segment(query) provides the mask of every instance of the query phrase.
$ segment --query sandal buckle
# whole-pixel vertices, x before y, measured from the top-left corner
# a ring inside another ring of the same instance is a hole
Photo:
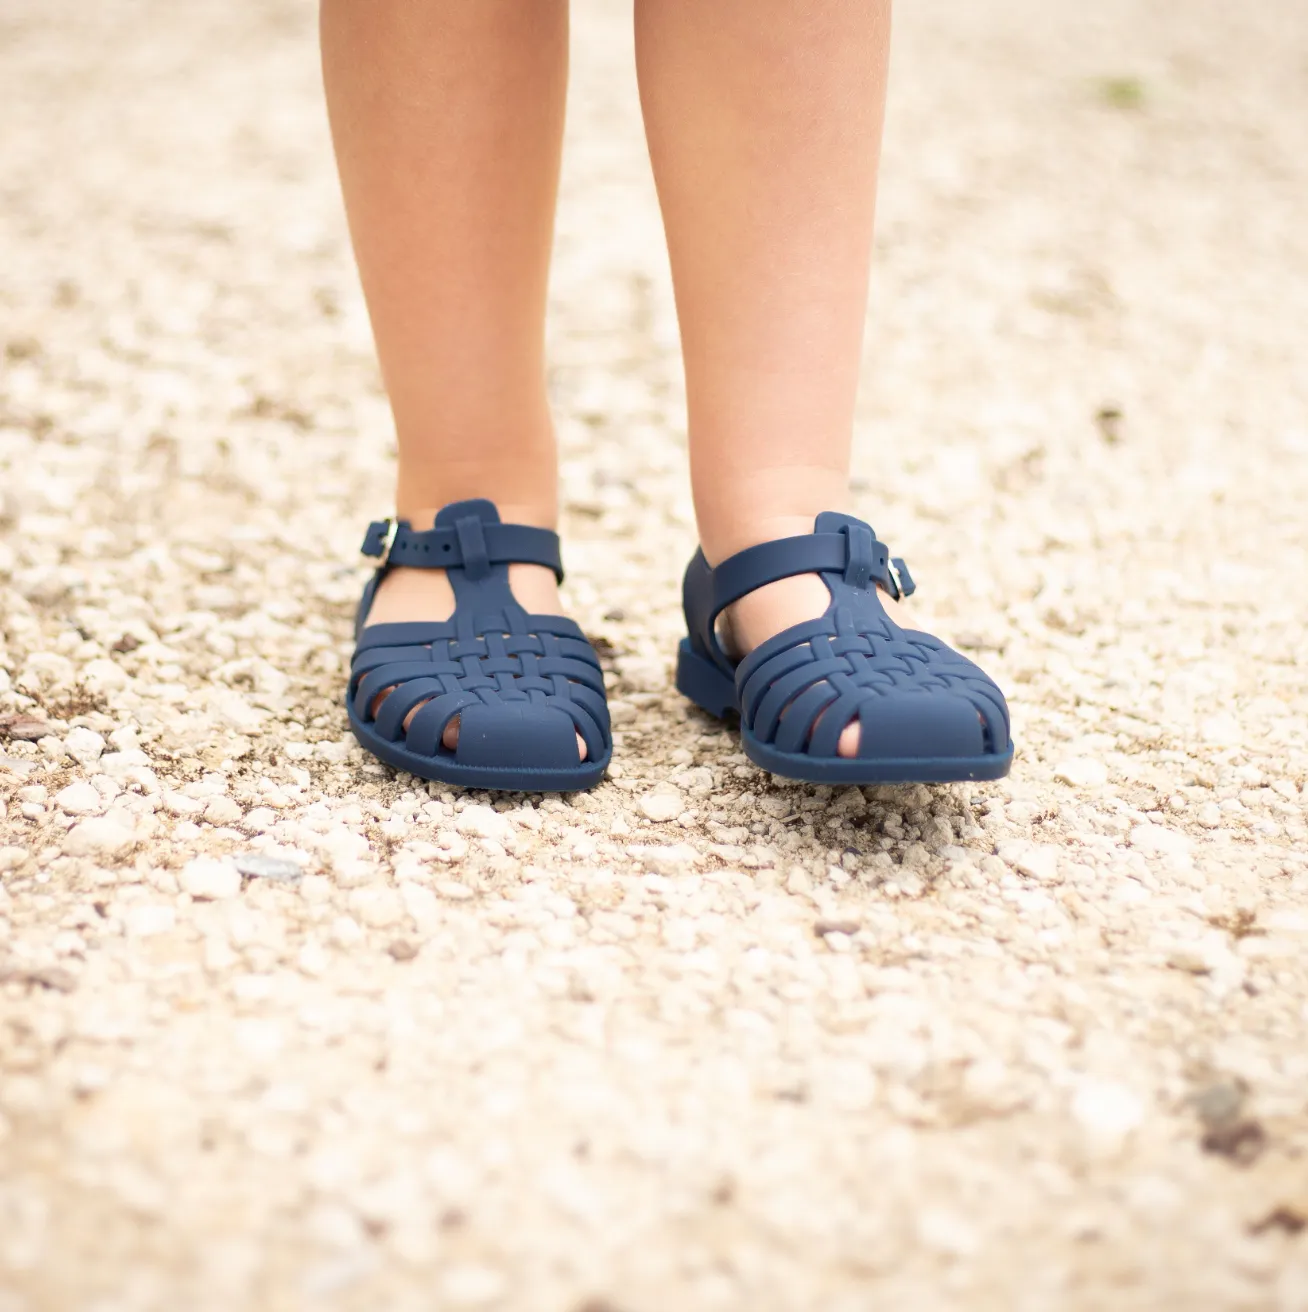
[[[916,590],[916,585],[910,574],[907,566],[903,559],[887,557],[886,570],[889,583],[893,586],[892,597],[897,601],[901,601],[913,595]]]

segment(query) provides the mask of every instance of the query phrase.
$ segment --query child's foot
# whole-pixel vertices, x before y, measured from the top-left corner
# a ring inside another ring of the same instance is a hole
[[[447,620],[454,612],[454,595],[444,570],[396,567],[390,570],[379,586],[369,612],[365,627],[383,623],[420,621],[437,622]],[[509,566],[510,587],[516,599],[532,615],[554,615],[562,613],[558,585],[553,572],[544,566],[518,563]],[[446,727],[441,737],[442,745],[452,752],[458,747],[459,717],[455,717]],[[377,695],[370,707],[374,719],[384,700],[394,688],[387,688]],[[579,761],[585,761],[587,754],[585,742],[578,733],[576,738]],[[420,513],[412,517],[415,523],[430,525],[432,514]],[[421,708],[423,702],[409,712],[404,721],[405,731]]]

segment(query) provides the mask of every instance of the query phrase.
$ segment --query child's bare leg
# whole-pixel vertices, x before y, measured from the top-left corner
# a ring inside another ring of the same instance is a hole
[[[845,506],[854,408],[863,336],[890,32],[890,0],[711,0],[636,0],[637,58],[647,134],[667,232],[685,360],[693,486],[701,543],[710,564],[765,540],[812,531],[816,513]],[[800,576],[761,588],[732,607],[732,635],[742,652],[826,608],[830,596],[817,576]],[[857,753],[857,723],[840,738],[840,755]]]
[[[437,509],[452,501],[481,496],[494,500],[506,521],[555,527],[557,455],[545,388],[544,319],[566,90],[568,21],[566,0],[366,0],[321,0],[321,43],[328,108],[353,242],[399,437],[397,514],[428,529]],[[393,569],[379,590],[368,622],[445,619],[453,610],[452,592],[442,571]],[[558,613],[555,577],[542,566],[512,565],[512,589],[529,612]]]

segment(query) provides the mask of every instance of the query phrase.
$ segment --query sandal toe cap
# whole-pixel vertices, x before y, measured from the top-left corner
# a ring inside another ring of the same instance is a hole
[[[987,752],[986,731],[971,700],[956,693],[930,693],[923,691],[906,691],[874,696],[860,709],[859,720],[861,728],[858,755],[862,759],[921,757],[937,759],[980,756]]]
[[[540,703],[502,703],[468,706],[461,714],[456,759],[460,765],[522,769],[547,769],[579,764],[574,720],[564,709]]]

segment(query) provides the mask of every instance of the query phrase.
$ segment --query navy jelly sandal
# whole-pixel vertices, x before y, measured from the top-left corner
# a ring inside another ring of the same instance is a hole
[[[1002,692],[979,667],[931,635],[899,628],[881,608],[878,586],[897,600],[916,589],[902,560],[893,559],[868,525],[852,517],[830,512],[818,515],[813,534],[777,540],[739,552],[713,570],[698,551],[684,575],[683,600],[689,635],[679,646],[676,685],[681,692],[715,717],[739,712],[743,749],[752,762],[777,775],[808,782],[859,784],[993,780],[1007,775],[1013,756],[1008,708]],[[737,663],[724,652],[715,630],[719,615],[742,596],[777,579],[817,572],[831,592],[831,603],[821,618],[795,625],[765,642]],[[842,730],[857,719],[861,729],[858,756],[844,759],[835,753]]]
[[[546,529],[501,523],[493,503],[471,499],[443,507],[430,531],[414,531],[406,521],[385,520],[371,524],[361,551],[378,563],[359,606],[347,705],[350,724],[359,743],[385,763],[423,778],[474,788],[528,791],[569,791],[596,786],[610,763],[612,740],[602,672],[597,654],[576,623],[564,617],[527,614],[509,589],[508,565],[521,562],[547,566],[563,581],[558,535]],[[379,582],[393,566],[445,569],[455,596],[455,611],[447,621],[365,624]],[[455,715],[460,718],[457,749],[442,745],[443,731]],[[578,760],[577,735],[586,743],[587,760]],[[390,691],[373,715],[373,702],[388,687]],[[418,708],[406,731],[404,720]]]

